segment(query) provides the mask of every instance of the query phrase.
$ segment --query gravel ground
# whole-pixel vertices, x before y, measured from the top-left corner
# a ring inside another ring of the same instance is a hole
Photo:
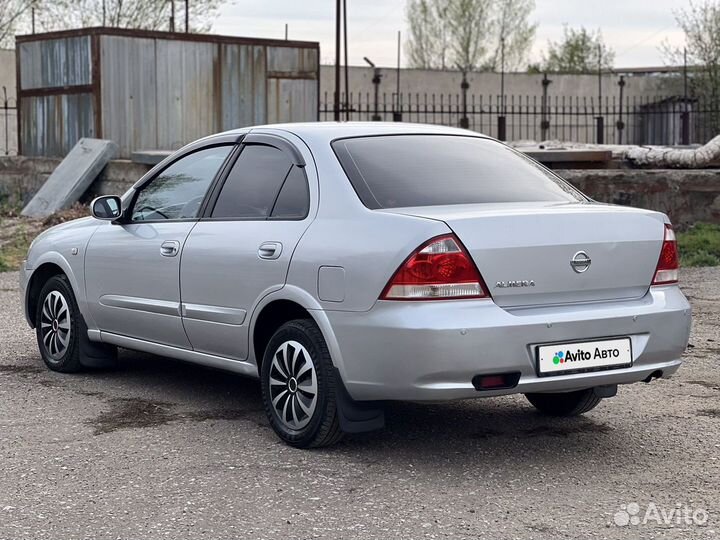
[[[696,539],[720,537],[720,268],[683,270],[684,289],[694,306],[694,329],[685,364],[673,379],[621,388],[618,395],[581,419],[558,420],[541,417],[520,396],[434,405],[396,404],[387,411],[388,427],[382,432],[350,438],[330,450],[300,451],[279,443],[262,414],[259,389],[252,380],[146,355],[125,352],[118,370],[71,376],[49,372],[43,366],[22,315],[15,274],[0,274],[0,539],[121,538],[379,538],[627,538]],[[701,524],[687,524],[670,516],[670,525],[657,522],[680,505],[694,511]],[[650,518],[643,524],[615,525],[630,518],[625,509]]]

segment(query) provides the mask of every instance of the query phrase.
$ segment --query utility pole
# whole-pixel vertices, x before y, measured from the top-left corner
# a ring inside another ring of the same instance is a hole
[[[603,101],[602,100],[602,45],[598,43],[598,92],[599,102]]]
[[[616,127],[618,132],[618,144],[623,145],[623,132],[625,125],[623,118],[623,111],[624,89],[626,83],[623,75],[621,75],[618,83],[619,89],[619,115],[618,119],[616,123]]]
[[[343,25],[344,47],[344,72],[345,94],[345,120],[350,121],[350,102],[348,62],[348,46],[347,23],[347,0],[343,0]]]
[[[402,121],[402,117],[400,97],[400,90],[401,58],[401,31],[398,31],[397,50],[397,58],[396,81],[396,89],[394,109],[393,116],[393,121]]]
[[[336,0],[336,18],[335,41],[336,52],[335,65],[335,80],[334,103],[334,119],[336,122],[340,121],[340,85],[341,73],[340,74],[341,53],[341,0]]]

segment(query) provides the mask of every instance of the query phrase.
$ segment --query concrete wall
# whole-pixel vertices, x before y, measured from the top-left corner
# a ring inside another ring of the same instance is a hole
[[[613,170],[559,170],[555,171],[593,198],[599,201],[657,210],[667,213],[679,229],[699,221],[720,223],[720,170],[658,170],[617,169]],[[27,203],[61,160],[46,158],[7,157],[0,159],[0,204],[20,205]],[[135,182],[148,171],[150,167],[123,160],[111,161],[85,196],[85,201],[99,194],[122,194]]]
[[[17,136],[16,85],[15,51],[0,49],[0,156],[17,154]],[[4,109],[5,103],[3,88],[7,94],[7,101],[8,109]],[[7,137],[6,134],[6,125],[7,127]]]
[[[697,222],[720,223],[720,170],[663,170],[618,169],[614,170],[560,170],[554,171],[597,201],[657,210],[666,213],[677,228],[682,229]]]
[[[60,158],[48,158],[17,156],[0,157],[0,206],[7,206],[17,208],[24,206],[40,188],[60,162]],[[125,160],[116,160],[110,162],[103,170],[100,176],[94,183],[83,198],[84,202],[97,195],[112,194],[121,195],[149,170],[150,166],[138,164]]]

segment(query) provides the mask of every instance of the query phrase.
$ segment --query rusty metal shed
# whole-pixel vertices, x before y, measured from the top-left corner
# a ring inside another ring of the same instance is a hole
[[[150,149],[173,150],[197,138],[220,131],[255,124],[317,120],[319,93],[319,43],[106,28],[86,28],[17,37],[18,125],[21,154],[31,156],[64,156],[81,137],[109,138],[118,144],[120,158],[129,158],[133,151]]]

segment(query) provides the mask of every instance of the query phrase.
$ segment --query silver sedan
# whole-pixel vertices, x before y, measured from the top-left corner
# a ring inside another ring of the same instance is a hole
[[[267,417],[275,432],[287,443],[299,447],[330,445],[346,433],[382,428],[384,400],[434,401],[522,393],[539,411],[553,415],[583,414],[617,392],[617,386],[672,375],[678,368],[690,334],[690,306],[678,287],[678,255],[673,228],[662,213],[596,203],[545,168],[495,140],[468,131],[431,126],[372,123],[311,123],[247,128],[208,137],[182,148],[146,174],[123,197],[103,196],[92,202],[92,216],[60,225],[41,234],[33,243],[21,273],[26,319],[36,330],[40,354],[50,369],[66,373],[115,363],[118,347],[149,352],[259,378]]]

